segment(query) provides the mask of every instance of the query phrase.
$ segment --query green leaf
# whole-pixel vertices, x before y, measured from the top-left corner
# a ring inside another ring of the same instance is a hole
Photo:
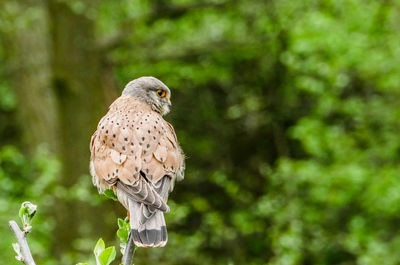
[[[94,253],[96,257],[97,258],[102,252],[105,248],[105,244],[103,240],[102,239],[101,237],[97,242],[95,247],[94,249]]]
[[[129,235],[130,230],[130,226],[128,222],[127,223],[127,219],[125,220],[121,220],[123,219],[118,218],[118,225],[119,229],[117,231],[117,235],[122,243],[127,243]]]
[[[16,253],[16,254],[21,255],[21,251],[20,246],[18,243],[12,243],[13,248]]]
[[[126,247],[126,243],[120,243],[120,251],[123,256]]]
[[[19,216],[22,222],[24,231],[29,232],[31,228],[31,222],[37,210],[37,205],[34,204],[28,201],[22,203],[19,212]]]
[[[98,260],[100,264],[101,265],[108,265],[115,259],[116,255],[116,251],[114,246],[106,248],[103,252],[102,250],[101,254],[98,256]]]
[[[16,258],[16,259],[20,261],[24,260],[22,258],[22,257],[20,245],[17,243],[12,243],[13,248],[15,252],[18,255],[14,257]]]
[[[90,265],[87,263],[78,263],[75,265]]]
[[[117,231],[117,235],[120,239],[122,243],[127,243],[129,235],[129,232],[125,229],[122,228]]]
[[[120,218],[118,218],[118,227],[120,228],[124,227],[124,222],[125,224],[124,220],[123,220]]]
[[[112,189],[106,189],[103,193],[103,195],[115,201],[118,201],[118,199],[116,195]]]

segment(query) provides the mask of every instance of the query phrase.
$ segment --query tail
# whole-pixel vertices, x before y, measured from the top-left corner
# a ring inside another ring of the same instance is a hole
[[[144,219],[143,205],[139,203],[130,201],[130,216],[131,234],[134,242],[136,246],[141,247],[149,248],[150,247],[164,247],[166,244],[168,239],[166,225],[163,212],[159,210],[153,209],[153,212],[149,212],[147,211],[146,215],[149,213],[148,218]]]

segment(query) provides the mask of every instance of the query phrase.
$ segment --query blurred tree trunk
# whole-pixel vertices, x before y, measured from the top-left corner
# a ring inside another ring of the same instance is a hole
[[[48,18],[45,7],[44,2],[39,0],[19,1],[13,1],[9,0],[0,4],[0,8],[3,10],[1,18],[8,22],[10,27],[5,33],[4,31],[1,38],[6,52],[6,68],[9,75],[9,81],[14,88],[18,99],[17,115],[22,134],[23,150],[31,154],[41,144],[46,143],[53,152],[58,150],[57,134],[57,127],[58,121],[55,97],[51,85],[51,75],[49,45]]]
[[[97,52],[94,34],[93,21],[82,15],[74,13],[65,2],[49,1],[49,8],[51,20],[52,48],[53,82],[59,106],[62,147],[62,159],[65,164],[64,175],[69,177],[63,179],[63,184],[69,186],[75,183],[80,175],[88,173],[89,145],[90,136],[94,131],[100,118],[107,108],[101,82],[101,55]]]
[[[112,65],[108,64],[103,50],[97,49],[94,31],[94,22],[83,13],[73,12],[67,1],[39,0],[8,0],[0,3],[0,19],[4,19],[15,28],[10,28],[0,36],[7,53],[7,70],[12,87],[15,89],[19,104],[17,109],[23,140],[27,152],[34,151],[39,144],[46,143],[60,157],[63,168],[58,183],[67,188],[73,186],[82,176],[88,178],[89,150],[89,142],[100,118],[106,111],[109,104],[117,95],[117,90],[113,84]],[[61,264],[70,262],[61,258],[64,254],[74,252],[73,241],[83,236],[102,235],[107,238],[113,237],[114,231],[105,229],[104,216],[111,212],[110,203],[101,206],[104,211],[100,211],[84,202],[75,200],[56,199],[53,206],[56,223],[51,253],[57,257]],[[78,228],[86,221],[96,230],[85,231],[85,235]],[[97,192],[95,188],[86,192]]]
[[[60,184],[69,187],[76,183],[79,178],[88,173],[89,155],[89,144],[91,135],[95,130],[97,123],[108,107],[106,103],[106,94],[102,84],[102,55],[96,47],[96,42],[94,32],[94,24],[92,20],[85,16],[85,12],[77,14],[69,7],[68,2],[54,1],[48,1],[49,12],[51,18],[52,48],[53,84],[57,96],[60,118],[61,144],[61,156],[63,163],[63,177]],[[56,235],[54,249],[55,253],[59,256],[67,250],[71,250],[71,242],[78,238],[79,233],[78,229],[81,224],[82,220],[87,220],[96,228],[104,230],[105,225],[102,221],[101,212],[78,201],[70,202],[60,201],[60,205],[57,209]]]

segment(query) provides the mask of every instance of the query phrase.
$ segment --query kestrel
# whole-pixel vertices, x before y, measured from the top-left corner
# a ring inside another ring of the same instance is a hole
[[[124,89],[121,96],[112,103],[107,114],[101,119],[96,130],[91,139],[90,148],[91,154],[90,167],[93,183],[102,194],[106,189],[112,189],[117,196],[119,201],[128,211],[130,216],[131,236],[138,247],[164,247],[168,240],[164,213],[170,211],[167,202],[169,192],[173,189],[175,181],[183,180],[185,166],[183,153],[179,145],[172,125],[161,117],[169,112],[171,105],[170,99],[171,93],[168,87],[159,80],[153,77],[141,77],[128,83]]]

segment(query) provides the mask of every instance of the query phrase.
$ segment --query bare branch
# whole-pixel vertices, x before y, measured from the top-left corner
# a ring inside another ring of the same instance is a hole
[[[12,231],[15,235],[19,246],[20,248],[20,252],[18,257],[20,261],[27,265],[35,265],[35,264],[26,239],[26,232],[21,231],[21,230],[18,225],[15,221],[9,221],[9,226]]]
[[[127,244],[125,248],[124,254],[122,260],[122,264],[125,265],[131,265],[133,264],[133,260],[136,247],[133,240],[132,233],[129,234],[129,235]]]

